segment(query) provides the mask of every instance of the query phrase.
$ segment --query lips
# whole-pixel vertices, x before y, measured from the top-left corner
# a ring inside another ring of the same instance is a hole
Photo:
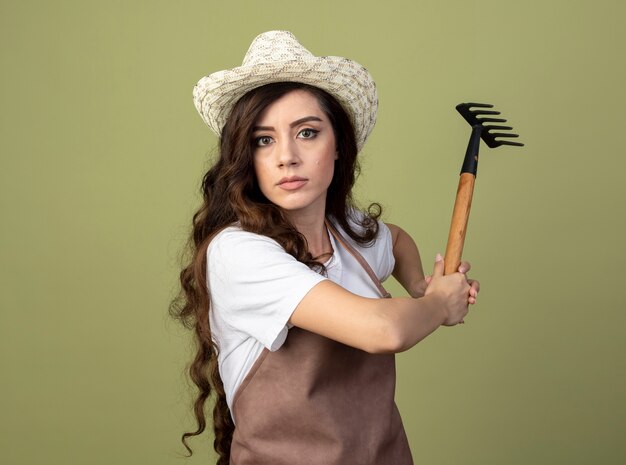
[[[303,186],[308,182],[308,179],[306,178],[295,176],[290,177],[285,177],[280,180],[277,184],[280,188],[289,191],[298,189]]]

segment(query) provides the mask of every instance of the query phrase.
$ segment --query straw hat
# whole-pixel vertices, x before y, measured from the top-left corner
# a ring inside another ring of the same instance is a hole
[[[291,33],[286,31],[269,31],[256,37],[248,50],[240,67],[216,72],[202,78],[194,88],[193,93],[194,104],[206,124],[219,136],[234,105],[243,95],[255,88],[271,83],[288,81],[305,83],[322,89],[334,96],[347,112],[354,126],[358,151],[362,148],[376,121],[378,100],[375,84],[369,72],[356,62],[340,57],[316,57],[303,47]]]

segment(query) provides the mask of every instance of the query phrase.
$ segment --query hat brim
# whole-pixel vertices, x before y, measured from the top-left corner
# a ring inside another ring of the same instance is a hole
[[[251,90],[264,85],[277,82],[299,82],[320,88],[335,97],[347,112],[354,126],[357,147],[360,152],[376,121],[378,101],[375,83],[369,72],[359,64],[346,58],[328,56],[330,57],[313,57],[309,60],[280,61],[239,67],[214,73],[201,79],[194,88],[193,95],[194,104],[204,121],[219,136],[235,104],[241,97]]]

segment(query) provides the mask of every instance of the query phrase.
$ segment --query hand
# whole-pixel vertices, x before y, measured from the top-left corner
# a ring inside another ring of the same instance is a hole
[[[464,322],[464,318],[468,311],[468,304],[476,302],[476,298],[479,291],[479,285],[478,281],[467,279],[466,274],[471,267],[470,263],[464,262],[459,266],[459,272],[443,276],[444,262],[440,254],[437,254],[433,275],[425,278],[427,285],[425,295],[436,293],[442,298],[442,302],[447,315],[443,325],[451,326]]]
[[[480,291],[480,284],[478,280],[471,279],[467,279],[468,284],[470,285],[470,289],[469,294],[468,303],[474,305],[477,301],[478,294]],[[466,275],[471,268],[471,264],[468,262],[461,262],[458,271]],[[429,275],[424,278],[425,284],[426,288],[430,283],[432,279],[432,275]]]
[[[480,285],[479,281],[471,279],[467,279],[467,281],[470,286],[469,296],[468,303],[472,305],[476,303],[478,294],[480,290]],[[469,262],[461,262],[461,263],[458,269],[459,272],[467,276],[467,272],[472,268]]]

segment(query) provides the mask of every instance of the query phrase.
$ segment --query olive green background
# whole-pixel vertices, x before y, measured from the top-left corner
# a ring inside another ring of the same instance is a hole
[[[367,66],[377,81],[380,101],[379,122],[361,156],[363,171],[356,191],[361,202],[379,201],[385,206],[385,220],[401,225],[415,237],[429,271],[436,253],[444,249],[459,170],[470,129],[453,108],[460,101],[494,102],[523,138],[526,148],[483,148],[465,252],[483,289],[464,326],[443,328],[398,359],[398,401],[417,464],[626,464],[626,276],[624,159],[626,8],[620,0],[570,1],[249,1],[1,1],[0,14],[1,83],[0,168],[1,309],[0,462],[7,465],[124,464],[212,464],[208,437],[195,441],[197,456],[184,460],[178,436],[193,425],[189,414],[190,390],[182,372],[189,358],[189,336],[167,317],[168,302],[176,291],[180,254],[198,198],[198,186],[217,140],[196,113],[191,100],[191,88],[202,75],[239,64],[253,37],[269,29],[290,29],[314,54],[347,56]]]

